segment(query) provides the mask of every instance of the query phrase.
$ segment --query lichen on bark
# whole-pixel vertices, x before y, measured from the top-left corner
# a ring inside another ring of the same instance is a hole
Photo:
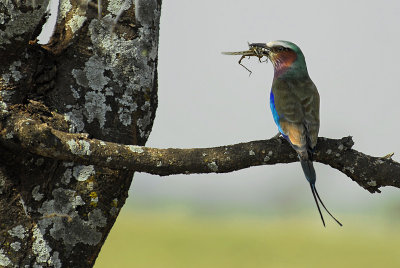
[[[92,3],[85,5],[79,0],[61,0],[58,7],[58,17],[54,33],[48,44],[38,45],[35,39],[44,23],[48,1],[36,0],[37,6],[25,5],[25,1],[10,1],[0,3],[0,10],[7,10],[0,18],[0,55],[4,64],[0,67],[0,133],[5,132],[6,141],[15,142],[11,149],[0,141],[0,265],[11,267],[92,267],[103,243],[127,197],[133,173],[127,170],[115,170],[95,165],[88,165],[41,156],[17,149],[21,144],[17,134],[5,130],[15,116],[24,120],[14,125],[26,137],[31,133],[29,129],[38,120],[43,124],[39,127],[43,132],[32,138],[32,144],[38,143],[42,151],[47,147],[38,140],[49,133],[45,126],[67,133],[75,133],[123,144],[144,145],[151,130],[157,106],[157,58],[159,21],[161,1],[149,5],[144,25],[136,21],[134,1],[102,0],[103,10],[99,17]],[[90,156],[92,148],[85,140],[69,140],[65,148],[75,155]]]

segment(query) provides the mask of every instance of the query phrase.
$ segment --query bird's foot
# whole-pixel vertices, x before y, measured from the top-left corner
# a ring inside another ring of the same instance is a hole
[[[279,131],[275,136],[271,137],[274,139],[274,138],[278,138],[282,135],[281,134]]]

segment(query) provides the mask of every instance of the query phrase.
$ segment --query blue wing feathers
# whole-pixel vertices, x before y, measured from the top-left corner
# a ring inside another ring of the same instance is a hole
[[[280,118],[277,111],[276,112],[275,104],[274,95],[271,89],[270,96],[270,106],[273,116],[275,122],[278,127],[279,131],[284,137],[285,139],[289,139],[288,138],[283,131],[280,125],[279,120]]]

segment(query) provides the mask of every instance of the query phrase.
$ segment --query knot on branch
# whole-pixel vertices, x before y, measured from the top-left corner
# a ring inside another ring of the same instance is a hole
[[[353,147],[354,143],[353,138],[352,140],[352,136],[348,136],[346,137],[342,137],[344,138],[340,139],[340,141],[346,149],[351,149]]]

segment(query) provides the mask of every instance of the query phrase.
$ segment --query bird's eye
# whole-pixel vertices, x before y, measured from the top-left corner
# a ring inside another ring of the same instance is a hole
[[[280,46],[278,47],[278,51],[283,51],[284,49],[284,47]]]

